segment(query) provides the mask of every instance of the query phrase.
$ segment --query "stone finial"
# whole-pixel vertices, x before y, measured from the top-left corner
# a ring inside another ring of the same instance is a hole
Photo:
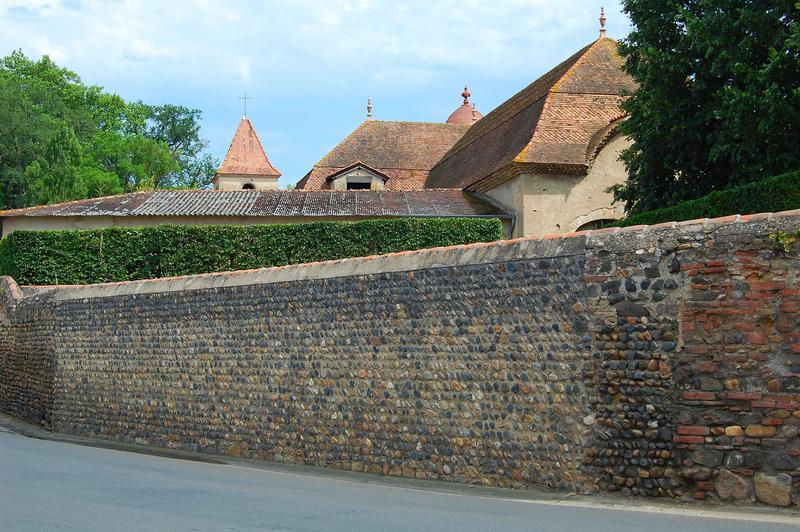
[[[606,17],[604,13],[604,9],[605,8],[601,7],[601,12],[599,20],[600,24],[600,38],[605,38],[606,36],[606,27],[605,29],[606,21]]]
[[[472,106],[472,119],[473,123],[477,121],[478,119],[478,115],[475,103],[473,103]]]
[[[373,107],[372,105],[371,98],[368,98],[367,109],[367,120],[372,120],[372,111]]]
[[[469,98],[471,94],[466,86],[465,86],[463,91],[461,95],[464,99],[463,105],[468,105],[469,103]]]

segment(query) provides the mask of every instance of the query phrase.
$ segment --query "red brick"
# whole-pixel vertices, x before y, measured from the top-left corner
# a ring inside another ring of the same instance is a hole
[[[704,346],[703,346],[691,345],[693,346],[688,346],[686,349],[687,352],[693,354],[707,354],[708,352],[708,348]]]
[[[716,260],[711,260],[713,261],[706,261],[705,264],[708,267],[714,267],[725,266],[724,262]]]
[[[757,328],[754,322],[735,322],[734,325],[734,329],[745,332],[748,331],[753,331]]]
[[[692,444],[703,443],[705,439],[701,436],[685,435],[677,435],[673,437],[673,443],[683,443]]]
[[[702,426],[686,426],[678,425],[677,430],[678,434],[685,435],[692,435],[701,436],[708,435],[710,431],[708,427]]]
[[[694,363],[694,368],[697,372],[704,373],[715,373],[718,369],[718,364],[711,362],[700,362],[695,364]]]
[[[763,399],[759,401],[755,401],[751,403],[751,407],[756,408],[773,408],[778,407],[778,402],[772,399]]]
[[[761,421],[761,424],[767,426],[778,426],[783,425],[783,420],[775,418],[771,418],[769,419],[765,419]]]
[[[763,345],[766,343],[765,338],[763,334],[759,332],[750,332],[747,336],[747,343],[755,345]]]
[[[762,398],[762,393],[758,392],[730,392],[726,395],[728,399],[737,400],[758,400]]]
[[[755,291],[749,291],[745,293],[745,298],[752,300],[771,299],[775,296],[769,292]]]
[[[798,344],[791,344],[791,351],[796,354],[800,354],[800,343]]]
[[[748,283],[751,289],[751,290],[768,291],[782,290],[785,286],[785,282],[767,281],[752,281]]]
[[[691,264],[685,264],[681,265],[681,269],[685,271],[685,270],[696,269],[700,269],[704,267],[706,265],[703,263],[693,263]]]
[[[695,391],[687,391],[682,393],[683,399],[692,400],[714,400],[716,397],[713,392]]]

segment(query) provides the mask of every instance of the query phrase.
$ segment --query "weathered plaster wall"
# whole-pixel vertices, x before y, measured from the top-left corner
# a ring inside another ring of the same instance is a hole
[[[541,236],[546,234],[572,231],[589,222],[605,219],[620,219],[623,214],[623,205],[612,205],[613,196],[605,190],[612,185],[624,182],[627,178],[627,172],[619,157],[621,151],[630,145],[630,140],[618,134],[600,151],[586,176],[538,174],[523,174],[485,193],[517,214],[517,224],[513,236]]]
[[[252,175],[216,175],[213,181],[214,188],[218,190],[242,190],[245,184],[251,185],[254,190],[278,190],[279,186],[278,177],[272,177]]]
[[[3,318],[1,407],[14,414],[25,401],[18,376],[51,383],[50,405],[18,414],[31,419],[42,410],[55,430],[134,442],[403,476],[520,487],[533,483],[569,491],[609,490],[629,495],[706,497],[725,500],[754,500],[777,505],[796,504],[800,493],[800,397],[797,391],[800,374],[800,290],[798,245],[789,254],[777,251],[768,236],[777,229],[800,230],[800,212],[684,225],[598,231],[542,240],[526,239],[263,270],[115,284],[30,290]],[[34,359],[51,362],[27,369],[21,364],[19,341]]]

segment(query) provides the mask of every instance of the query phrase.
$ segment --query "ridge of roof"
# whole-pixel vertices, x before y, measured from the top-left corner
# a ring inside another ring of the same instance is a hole
[[[217,175],[251,175],[280,176],[281,172],[272,165],[267,155],[251,121],[247,116],[243,116],[232,139],[224,160],[217,171]],[[253,138],[257,146],[252,146]]]

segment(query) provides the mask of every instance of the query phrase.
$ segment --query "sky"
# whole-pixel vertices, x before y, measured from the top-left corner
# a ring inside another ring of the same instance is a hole
[[[86,84],[98,85],[128,100],[185,105],[203,111],[202,134],[209,142],[209,152],[222,161],[243,112],[242,94],[248,92],[247,112],[273,165],[282,172],[281,187],[296,183],[322,157],[365,119],[367,98],[372,98],[374,119],[443,122],[461,103],[460,94],[466,84],[479,111],[485,114],[598,36],[600,5],[606,8],[608,36],[622,39],[631,28],[617,0],[463,0],[459,1],[325,0],[248,1],[214,0],[0,0],[0,54],[5,55],[18,48],[34,59],[46,53],[60,65],[77,72]]]

